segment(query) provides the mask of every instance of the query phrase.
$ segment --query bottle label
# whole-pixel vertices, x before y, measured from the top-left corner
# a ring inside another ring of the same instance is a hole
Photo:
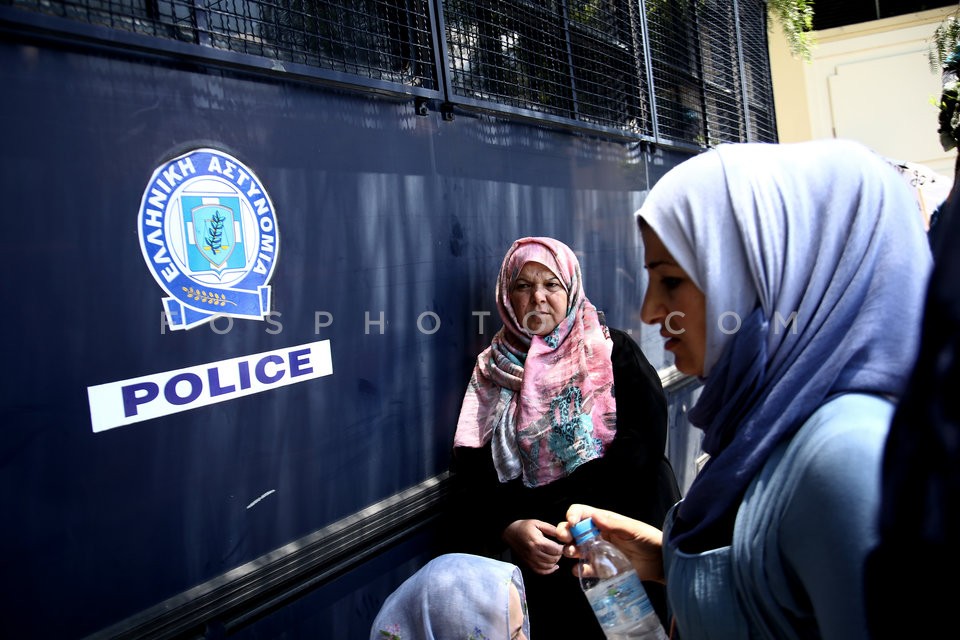
[[[608,628],[631,622],[635,623],[653,613],[653,609],[640,580],[632,570],[624,574],[600,581],[596,585],[585,591],[586,596],[592,607],[598,620],[602,626]]]

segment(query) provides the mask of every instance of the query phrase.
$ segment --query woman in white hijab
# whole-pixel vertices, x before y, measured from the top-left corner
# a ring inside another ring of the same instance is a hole
[[[434,558],[397,588],[385,601],[371,629],[370,640],[528,640],[530,636],[529,622],[527,618],[524,585],[519,568],[514,565],[485,557],[468,554],[450,553]]]
[[[682,500],[668,515],[663,533],[644,523],[582,505],[573,505],[566,515],[569,525],[591,515],[606,536],[622,544],[643,579],[664,579],[676,629],[682,638],[831,638],[847,640],[868,637],[863,592],[864,559],[876,541],[881,456],[895,400],[901,394],[917,348],[923,293],[931,261],[922,226],[909,190],[884,160],[858,143],[833,140],[786,145],[726,144],[676,166],[655,185],[638,214],[650,280],[641,313],[645,322],[658,324],[679,370],[701,377],[705,387],[687,417],[704,432],[703,449],[711,457]],[[569,539],[565,523],[559,535]]]

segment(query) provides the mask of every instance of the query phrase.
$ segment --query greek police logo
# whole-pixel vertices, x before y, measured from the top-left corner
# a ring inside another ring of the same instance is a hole
[[[274,209],[265,189],[251,170],[233,157],[214,149],[197,149],[172,160],[156,169],[143,195],[139,212],[138,228],[143,256],[156,281],[169,295],[163,302],[168,324],[175,329],[188,329],[222,316],[263,320],[270,311],[270,288],[267,284],[274,270],[279,243]]]

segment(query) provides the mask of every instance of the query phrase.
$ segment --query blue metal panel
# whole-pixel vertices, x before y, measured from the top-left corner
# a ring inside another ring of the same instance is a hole
[[[581,252],[587,293],[614,325],[640,332],[639,307],[643,278],[631,213],[641,202],[649,174],[678,161],[668,156],[650,166],[636,147],[482,117],[417,116],[413,104],[208,69],[7,40],[0,41],[0,172],[5,213],[0,249],[11,271],[0,286],[7,305],[0,336],[5,365],[0,386],[0,491],[6,524],[0,531],[3,615],[0,628],[6,637],[78,637],[97,631],[446,470],[459,404],[476,355],[499,325],[493,300],[493,283],[503,254],[513,239],[525,235],[553,235]],[[136,233],[139,201],[155,167],[197,146],[231,153],[258,174],[274,205],[281,242],[272,281],[275,324],[252,321],[181,331],[161,330],[162,292],[146,266]],[[92,432],[87,397],[90,386],[322,340],[331,340],[334,375],[98,433]],[[473,313],[488,311],[483,334]]]
[[[384,600],[406,579],[433,557],[439,542],[432,536],[426,533],[385,551],[355,570],[305,595],[290,605],[250,622],[241,628],[227,630],[235,640],[257,640],[269,638],[309,638],[347,640],[368,640],[373,622]]]

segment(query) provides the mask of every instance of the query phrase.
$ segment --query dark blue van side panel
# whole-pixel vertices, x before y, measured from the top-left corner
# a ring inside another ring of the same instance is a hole
[[[642,330],[638,315],[644,279],[632,214],[650,183],[683,156],[462,112],[449,121],[434,109],[418,116],[414,104],[265,76],[7,36],[0,37],[0,166],[5,220],[0,246],[9,270],[0,287],[7,307],[0,336],[5,363],[0,390],[0,493],[5,523],[1,530],[0,636],[71,639],[93,634],[446,471],[460,402],[476,355],[499,327],[493,289],[501,258],[515,237],[550,235],[570,244],[581,257],[587,296],[605,312],[610,325],[632,330],[656,366],[661,364],[657,337]],[[279,239],[271,285],[271,321],[221,319],[189,330],[174,331],[162,323],[164,293],[146,265],[138,234],[138,210],[154,169],[195,148],[216,148],[253,170],[272,199]],[[332,375],[96,433],[92,431],[87,389],[92,386],[329,339]],[[434,532],[426,530],[313,591],[300,602],[248,628],[247,637],[363,638],[383,596],[435,548]]]

